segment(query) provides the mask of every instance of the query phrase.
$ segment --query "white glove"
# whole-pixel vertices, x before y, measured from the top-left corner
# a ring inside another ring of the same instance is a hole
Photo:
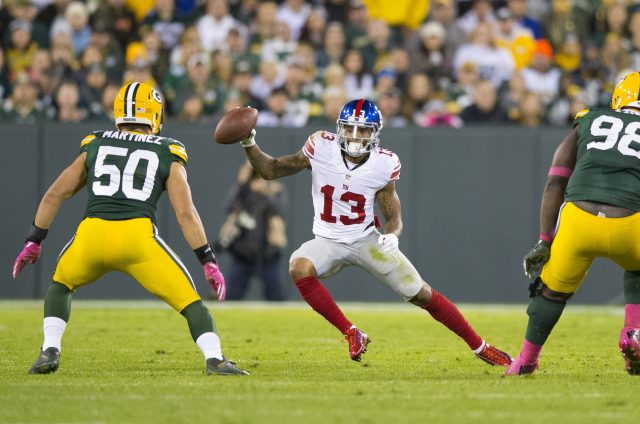
[[[389,234],[385,234],[380,236],[378,240],[378,244],[379,244],[383,253],[388,254],[394,253],[398,251],[399,241],[398,237],[395,234],[391,233]]]
[[[256,144],[255,139],[256,134],[256,130],[252,129],[251,133],[244,139],[240,141],[240,144],[245,148],[251,147],[252,146]]]

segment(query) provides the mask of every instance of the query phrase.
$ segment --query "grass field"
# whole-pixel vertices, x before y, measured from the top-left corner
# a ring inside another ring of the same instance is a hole
[[[32,376],[25,373],[36,356],[41,340],[41,302],[0,302],[0,423],[354,423],[589,423],[622,422],[635,419],[640,379],[627,375],[617,348],[618,333],[622,323],[622,308],[591,308],[570,306],[547,343],[538,373],[530,377],[503,378],[501,369],[489,366],[474,357],[465,344],[421,311],[408,305],[388,306],[356,304],[343,305],[348,316],[374,339],[361,364],[351,361],[337,331],[305,305],[287,304],[277,308],[256,304],[208,304],[213,311],[226,355],[251,372],[249,377],[206,377],[200,352],[190,338],[184,319],[158,302],[75,302],[70,323],[64,338],[60,370],[54,375]],[[461,310],[485,339],[516,355],[526,324],[525,306],[497,307],[462,305]]]

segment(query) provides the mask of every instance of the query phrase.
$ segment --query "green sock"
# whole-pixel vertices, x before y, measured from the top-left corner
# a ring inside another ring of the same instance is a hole
[[[209,311],[204,305],[202,301],[200,300],[192,303],[186,307],[180,313],[186,318],[192,338],[195,342],[200,335],[209,332],[216,333],[216,327]]]
[[[73,292],[63,284],[53,281],[49,287],[45,298],[44,307],[44,317],[56,317],[68,322],[70,317],[71,305],[71,301]]]
[[[558,301],[549,299],[538,293],[531,301],[527,309],[527,313],[529,316],[528,324],[525,336],[526,340],[534,344],[542,346],[547,339],[553,328],[559,319],[566,305],[566,301]]]

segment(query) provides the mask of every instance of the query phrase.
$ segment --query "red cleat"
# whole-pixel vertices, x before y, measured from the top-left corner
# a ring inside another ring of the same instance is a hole
[[[368,335],[355,327],[350,327],[347,331],[345,335],[345,339],[347,340],[349,347],[349,353],[352,360],[357,361],[361,361],[361,355],[366,352],[367,346],[371,341],[368,337]]]
[[[509,366],[513,362],[513,358],[508,354],[494,347],[483,341],[483,346],[479,353],[475,353],[478,358],[489,364],[493,366],[497,365],[502,366]]]
[[[640,375],[640,329],[628,327],[624,327],[622,330],[620,335],[619,346],[625,362],[625,368],[630,375]]]

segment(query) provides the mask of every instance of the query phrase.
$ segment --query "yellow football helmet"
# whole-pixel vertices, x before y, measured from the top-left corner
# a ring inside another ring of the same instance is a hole
[[[163,118],[163,102],[160,93],[151,86],[145,83],[139,82],[133,82],[125,84],[121,87],[114,101],[114,115],[116,127],[120,124],[129,123],[144,124],[150,126],[153,134],[158,134],[161,130]]]
[[[624,107],[632,107],[640,109],[640,72],[633,72],[624,76],[616,85],[612,95],[611,108],[614,110],[619,110]]]

